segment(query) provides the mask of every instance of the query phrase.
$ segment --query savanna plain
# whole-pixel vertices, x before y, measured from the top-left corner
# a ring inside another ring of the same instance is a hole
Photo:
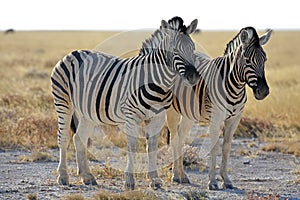
[[[165,188],[160,190],[152,190],[148,188],[146,175],[142,173],[137,175],[137,191],[127,192],[123,190],[123,172],[110,166],[107,159],[100,163],[94,155],[89,156],[92,161],[92,171],[96,175],[99,187],[82,185],[76,173],[74,150],[72,143],[69,148],[70,175],[76,178],[71,180],[71,186],[65,187],[56,185],[56,169],[58,162],[57,131],[57,121],[50,86],[50,77],[53,67],[63,56],[76,49],[90,49],[103,50],[116,55],[120,55],[120,47],[128,47],[122,56],[134,55],[140,46],[133,48],[131,44],[138,44],[135,36],[127,33],[126,40],[114,40],[121,32],[99,31],[22,31],[9,34],[0,33],[0,160],[1,164],[0,193],[0,199],[163,199],[300,199],[300,54],[300,31],[280,31],[275,30],[270,41],[264,48],[268,59],[266,63],[266,76],[270,89],[270,94],[265,100],[259,101],[255,100],[251,90],[247,88],[248,99],[243,117],[235,135],[232,152],[230,172],[234,183],[239,189],[233,190],[210,191],[206,189],[208,165],[206,159],[198,158],[197,141],[206,136],[199,133],[205,129],[199,127],[199,132],[185,147],[185,166],[189,173],[192,182],[196,184],[182,186],[171,182],[170,164],[160,170],[160,175],[165,183]],[[192,36],[199,49],[212,57],[222,56],[227,44],[239,31],[203,31]],[[118,132],[107,127],[105,139],[111,143],[101,141],[101,145],[113,144],[124,149],[126,145],[126,137]],[[160,149],[166,148],[165,131],[161,134]],[[145,151],[145,141],[141,138],[140,150]],[[260,177],[259,174],[267,175],[272,174],[267,178]],[[164,156],[171,157],[167,152]],[[252,171],[251,166],[257,170]]]

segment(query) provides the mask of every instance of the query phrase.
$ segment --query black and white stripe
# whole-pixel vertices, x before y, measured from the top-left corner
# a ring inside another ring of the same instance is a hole
[[[269,88],[266,81],[264,67],[266,60],[266,55],[262,47],[270,39],[271,31],[259,38],[255,29],[251,27],[247,27],[242,29],[234,39],[228,43],[223,57],[212,59],[198,52],[196,64],[197,69],[201,77],[199,82],[194,86],[186,86],[182,83],[182,79],[178,79],[175,85],[174,93],[175,95],[172,108],[168,112],[168,124],[170,131],[173,136],[178,134],[179,137],[174,139],[173,143],[174,151],[174,159],[180,161],[174,162],[174,176],[173,180],[179,182],[189,182],[182,168],[182,162],[181,151],[184,139],[182,137],[188,133],[193,123],[191,122],[209,122],[210,142],[209,152],[211,149],[211,164],[209,189],[218,189],[215,175],[216,157],[218,145],[216,144],[221,130],[222,124],[225,123],[223,150],[223,156],[221,170],[220,172],[223,178],[225,187],[229,188],[233,187],[231,182],[227,175],[227,161],[229,154],[232,136],[239,122],[247,99],[245,87],[247,83],[252,88],[255,98],[259,100],[264,99],[269,93]],[[182,114],[181,122],[178,117],[174,117],[175,113]]]
[[[117,125],[125,123],[128,143],[128,161],[126,171],[126,180],[125,187],[128,189],[134,189],[133,172],[133,167],[134,155],[137,149],[137,135],[139,131],[141,122],[147,120],[147,124],[157,123],[155,119],[163,116],[163,111],[171,105],[173,95],[171,89],[178,75],[182,76],[191,84],[195,84],[199,76],[194,66],[194,44],[189,36],[196,28],[197,24],[197,20],[193,21],[190,26],[186,27],[182,23],[178,29],[172,30],[168,23],[163,20],[160,28],[144,43],[139,55],[126,59],[122,59],[96,51],[79,50],[72,52],[61,60],[55,67],[51,76],[52,86],[52,92],[54,99],[55,108],[58,115],[58,140],[60,151],[59,175],[58,182],[61,184],[69,184],[66,163],[66,151],[69,141],[69,131],[72,115],[76,116],[78,121],[77,131],[74,138],[77,154],[78,171],[82,178],[85,184],[97,184],[94,177],[90,172],[87,162],[86,155],[86,148],[87,142],[93,131],[93,127],[100,124]],[[154,44],[152,49],[147,49],[148,43]],[[182,21],[180,18],[176,17],[170,21]],[[159,133],[148,133],[151,136]],[[184,26],[185,32],[181,31]]]

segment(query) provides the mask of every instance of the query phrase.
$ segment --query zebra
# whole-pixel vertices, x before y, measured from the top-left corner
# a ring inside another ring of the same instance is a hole
[[[136,56],[124,59],[92,50],[76,50],[67,55],[58,62],[52,72],[51,79],[52,93],[54,100],[54,105],[58,118],[58,144],[60,151],[60,158],[58,168],[59,175],[57,181],[61,185],[69,185],[66,157],[67,149],[70,139],[69,131],[73,116],[78,122],[73,140],[76,148],[77,170],[84,184],[98,185],[89,168],[86,149],[88,141],[92,136],[94,127],[100,125],[109,125],[114,126],[125,124],[127,140],[127,163],[125,171],[125,189],[134,190],[134,176],[133,178],[135,155],[137,151],[137,138],[141,128],[141,121],[146,123],[146,135],[149,152],[158,145],[155,139],[162,128],[165,116],[165,110],[171,105],[173,96],[171,89],[177,76],[182,76],[188,84],[195,84],[199,76],[194,66],[195,58],[194,54],[195,46],[189,34],[193,33],[197,26],[197,19],[193,20],[187,28],[180,17],[174,17],[168,21],[180,25],[177,30],[171,28],[165,20],[161,20],[161,28],[155,31],[150,38],[143,43],[140,53]],[[154,186],[160,187],[160,182],[156,183],[157,178],[156,163],[156,154],[149,154],[148,176],[152,181]],[[149,43],[157,45],[151,49],[147,48]]]
[[[224,125],[222,152],[222,161],[220,171],[223,181],[223,188],[233,188],[233,184],[227,174],[227,165],[230,152],[233,135],[239,123],[247,99],[245,86],[246,84],[252,88],[254,95],[257,100],[263,100],[269,93],[269,88],[265,76],[265,70],[266,54],[261,46],[269,41],[272,31],[270,30],[259,38],[256,30],[252,27],[247,27],[240,30],[240,32],[228,43],[223,57],[219,57],[212,59],[199,52],[196,53],[196,67],[201,77],[199,82],[194,86],[187,86],[182,84],[182,80],[178,79],[174,87],[174,99],[172,105],[167,112],[167,125],[171,134],[174,163],[173,164],[173,173],[172,181],[182,183],[189,183],[189,180],[183,169],[182,150],[185,138],[187,134],[191,129],[194,122],[209,122],[209,151],[204,154],[211,153],[210,160],[209,179],[208,188],[211,190],[218,190],[218,185],[216,179],[216,158],[219,146],[218,139]]]
[[[6,35],[15,33],[15,30],[11,28],[4,31],[5,36]]]

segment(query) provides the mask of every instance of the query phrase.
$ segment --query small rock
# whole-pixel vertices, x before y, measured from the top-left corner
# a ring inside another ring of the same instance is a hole
[[[250,160],[247,160],[243,162],[243,164],[248,165],[250,164]]]

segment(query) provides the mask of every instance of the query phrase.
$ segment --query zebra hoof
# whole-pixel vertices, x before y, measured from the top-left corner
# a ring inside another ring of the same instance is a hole
[[[208,185],[208,189],[211,190],[219,190],[218,184],[215,182],[214,183],[210,182]]]
[[[59,175],[57,179],[57,183],[60,185],[69,185],[69,176],[67,175],[63,176]]]
[[[161,188],[163,184],[163,183],[162,179],[158,178],[153,178],[150,184],[150,187],[155,190]]]
[[[134,182],[134,178],[132,173],[125,173],[125,186],[124,184],[125,190],[134,190],[135,185]]]
[[[229,182],[230,183],[223,183],[222,186],[224,189],[234,189],[234,188],[233,184]]]
[[[183,175],[181,178],[181,183],[186,184],[190,184],[190,181],[188,177],[184,172]]]
[[[188,177],[186,176],[188,175],[184,175],[184,177],[179,177],[175,176],[177,177],[174,176],[172,179],[173,182],[176,182],[182,184],[190,184],[190,181]]]
[[[93,175],[90,174],[89,176],[84,178],[83,181],[84,184],[87,185],[98,185],[96,181],[96,180]]]

